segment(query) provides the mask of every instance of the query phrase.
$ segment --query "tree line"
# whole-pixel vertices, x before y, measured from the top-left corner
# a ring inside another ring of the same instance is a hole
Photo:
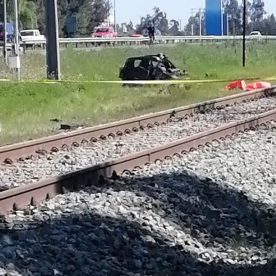
[[[189,17],[188,22],[185,26],[181,26],[181,21],[174,19],[168,19],[167,14],[163,12],[157,7],[155,7],[152,14],[148,14],[144,17],[141,18],[140,23],[134,27],[132,22],[124,23],[117,27],[121,33],[125,29],[129,34],[135,31],[142,34],[146,29],[149,22],[154,22],[156,29],[163,35],[171,35],[175,36],[180,35],[199,35],[201,30],[202,35],[206,34],[205,25],[205,14],[204,10],[198,10],[194,15]],[[276,20],[274,14],[268,15],[265,9],[265,3],[261,0],[247,0],[246,13],[246,30],[247,34],[254,30],[260,31],[262,34],[271,35],[276,35]],[[243,31],[243,3],[241,3],[237,0],[223,0],[223,7],[226,18],[227,16],[228,34],[231,35],[240,35]]]
[[[251,0],[253,1],[246,0],[246,33],[248,34],[252,31],[259,31],[263,34],[270,35],[276,35],[276,20],[274,14],[268,14],[265,9],[265,5],[264,1],[260,0]],[[240,4],[238,0],[223,0],[223,6],[228,23],[228,35],[238,35],[242,34],[243,30],[243,0]],[[192,29],[195,35],[199,35],[199,21],[200,15],[198,11],[195,15],[190,17],[184,31],[186,35],[191,35]],[[204,14],[203,12],[202,17],[203,35],[205,30],[204,27],[205,20],[204,18]]]
[[[62,35],[65,23],[67,17],[72,15],[76,16],[78,24],[77,29],[78,35],[85,35],[89,34],[93,31],[94,27],[102,23],[109,15],[111,8],[110,1],[106,0],[57,0],[58,8],[59,26],[60,32]],[[19,0],[19,23],[20,29],[29,29],[38,28],[43,34],[45,31],[45,0]],[[14,0],[7,0],[7,16],[8,22],[14,22]],[[3,23],[3,0],[0,0],[0,19]]]
[[[60,34],[64,34],[64,28],[66,20],[69,16],[74,15],[77,20],[77,35],[89,35],[95,27],[99,25],[107,19],[110,14],[112,5],[110,0],[58,0],[58,10]],[[174,19],[168,19],[167,14],[159,9],[158,7],[154,7],[152,14],[148,14],[141,18],[140,22],[136,26],[131,22],[121,24],[116,26],[116,30],[122,35],[128,35],[135,32],[142,34],[145,32],[149,22],[154,22],[157,32],[163,35],[195,35],[199,35],[201,24],[202,34],[205,35],[205,26],[204,11],[199,11],[189,18],[188,22],[185,26],[181,26],[181,22]],[[246,24],[248,33],[254,30],[257,30],[264,34],[272,35],[276,35],[276,20],[274,15],[266,15],[264,0],[247,0],[247,5]],[[19,5],[19,25],[21,29],[38,28],[43,34],[45,31],[45,0],[20,0]],[[223,0],[223,7],[228,19],[228,30],[230,35],[238,35],[242,33],[242,20],[243,4],[236,0]],[[7,1],[8,21],[13,23],[14,13],[14,9],[13,5],[14,1]],[[3,0],[0,0],[0,20],[3,21]]]

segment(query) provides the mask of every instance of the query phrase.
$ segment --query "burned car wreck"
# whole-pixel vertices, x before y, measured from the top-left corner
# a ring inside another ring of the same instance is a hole
[[[182,70],[174,66],[174,65],[165,55],[160,53],[160,54],[135,57],[128,58],[125,63],[124,67],[120,68],[120,72],[119,77],[123,80],[168,80],[188,77],[188,74],[186,70]]]

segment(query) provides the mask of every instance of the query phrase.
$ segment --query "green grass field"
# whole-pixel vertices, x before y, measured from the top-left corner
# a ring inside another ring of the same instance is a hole
[[[276,44],[271,43],[265,44],[249,44],[247,50],[247,68],[241,68],[241,45],[224,44],[218,45],[188,45],[161,46],[133,48],[109,48],[98,51],[90,51],[69,49],[61,50],[62,78],[66,80],[79,80],[79,83],[42,84],[38,83],[0,83],[0,124],[1,128],[0,137],[1,145],[7,144],[38,137],[57,132],[61,122],[52,122],[51,118],[60,120],[65,124],[93,125],[130,117],[132,116],[206,100],[229,94],[224,88],[226,83],[185,85],[177,86],[151,86],[136,88],[123,87],[119,85],[82,83],[82,81],[93,80],[118,80],[119,67],[122,66],[127,57],[162,52],[166,54],[180,68],[187,67],[192,79],[207,79],[222,78],[232,79],[254,77],[269,77],[274,76],[276,61]],[[45,76],[45,55],[34,52],[29,52],[22,58],[22,79],[42,80]],[[1,78],[12,77],[2,63],[0,69]]]

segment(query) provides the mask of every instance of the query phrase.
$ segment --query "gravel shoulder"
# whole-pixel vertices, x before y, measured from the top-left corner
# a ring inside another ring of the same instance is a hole
[[[274,122],[268,128],[252,131],[239,136],[234,140],[227,140],[223,143],[168,160],[160,164],[153,164],[101,187],[97,186],[86,188],[81,191],[58,196],[38,209],[28,210],[29,214],[20,212],[6,219],[11,222],[16,220],[24,226],[26,230],[3,231],[0,239],[0,276],[8,271],[12,275],[196,275],[273,275],[276,270],[276,214],[275,210],[276,194],[276,130]]]
[[[164,126],[158,127],[124,136],[95,143],[66,151],[53,152],[45,155],[39,155],[38,158],[26,160],[10,165],[2,165],[0,168],[0,189],[4,190],[39,181],[50,177],[63,175],[78,170],[92,166],[137,152],[161,145],[213,128],[217,127],[230,122],[235,122],[243,119],[247,119],[253,116],[276,108],[276,97],[269,97],[253,101],[233,105],[203,114],[198,114],[188,119],[180,118],[175,118],[174,121]]]

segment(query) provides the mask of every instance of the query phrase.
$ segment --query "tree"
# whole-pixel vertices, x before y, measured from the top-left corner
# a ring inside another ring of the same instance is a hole
[[[185,34],[190,35],[200,35],[200,17],[201,19],[201,33],[203,36],[206,32],[205,31],[205,15],[204,13],[200,15],[200,12],[198,12],[194,15],[196,16],[192,16],[188,19],[188,23],[185,28]]]
[[[14,5],[13,1],[7,1],[7,18],[8,22],[13,22],[14,18]],[[2,23],[4,19],[3,10],[3,0],[1,0],[0,3],[0,15],[1,21]]]
[[[224,10],[228,17],[228,21],[230,34],[234,35],[239,34],[241,33],[242,19],[242,13],[241,8],[237,0],[226,0],[223,2]]]
[[[58,3],[59,30],[61,34],[67,17],[73,14],[76,15],[78,23],[78,35],[84,35],[91,34],[95,26],[99,25],[107,19],[111,6],[108,0],[59,0]],[[43,32],[45,31],[45,0],[35,0],[36,10],[38,17],[37,21],[39,29]]]
[[[21,29],[32,29],[37,27],[37,26],[36,5],[34,1],[22,0],[20,0],[19,5],[19,15],[20,25]]]
[[[168,34],[169,27],[169,23],[167,18],[167,14],[166,13],[161,11],[158,7],[154,7],[153,11],[154,9],[153,21],[158,30],[160,31],[162,35],[164,35]]]
[[[179,34],[179,25],[180,25],[178,21],[173,19],[174,20],[170,20],[170,22],[171,26],[169,30],[169,34],[175,36]]]
[[[251,26],[251,30],[260,30],[265,28],[263,18],[266,12],[265,13],[264,6],[264,2],[261,0],[253,0],[253,2],[251,8],[251,19],[252,23]]]
[[[45,1],[43,0],[37,0],[33,1],[35,2],[37,18],[37,26],[41,33],[45,33]]]
[[[98,26],[108,18],[110,14],[111,5],[110,5],[109,1],[105,0],[95,0],[91,1],[91,0],[89,2],[88,12],[87,15],[89,19],[88,30],[89,34],[90,33],[93,31],[94,27]],[[82,16],[82,13],[80,13],[80,16]]]
[[[125,36],[129,36],[133,34],[134,34],[135,30],[132,22],[131,20],[129,23],[123,23],[120,25],[118,25],[117,30],[116,28],[118,34],[121,35]]]
[[[140,24],[136,25],[136,29],[137,33],[142,34],[144,34],[146,32],[148,24],[152,21],[152,17],[148,14],[147,13],[146,17],[141,17],[140,20]]]
[[[131,21],[126,25],[127,29],[127,30],[129,33],[134,32],[134,29],[133,22]]]
[[[272,14],[272,15],[265,19],[264,20],[263,29],[259,30],[264,34],[271,35],[276,35],[276,20],[274,14]]]
[[[253,0],[253,2],[251,8],[252,13],[251,16],[251,20],[253,23],[260,22],[263,20],[263,17],[266,12],[265,13],[264,6],[264,2],[261,0]]]
[[[19,26],[21,29],[26,28],[36,28],[37,26],[37,20],[36,3],[35,1],[27,0],[20,0],[18,4],[19,10]],[[7,18],[8,22],[14,22],[14,1],[7,1]],[[0,11],[1,9],[0,16],[2,23],[3,21],[3,1],[0,1]]]
[[[136,27],[137,33],[143,34],[146,31],[149,24],[151,22],[153,23],[157,31],[158,33],[158,31],[163,35],[164,35],[168,34],[169,30],[169,21],[168,21],[166,13],[162,12],[158,7],[154,7],[153,11],[154,11],[153,15],[149,15],[149,13],[146,17],[142,17],[139,24]]]

